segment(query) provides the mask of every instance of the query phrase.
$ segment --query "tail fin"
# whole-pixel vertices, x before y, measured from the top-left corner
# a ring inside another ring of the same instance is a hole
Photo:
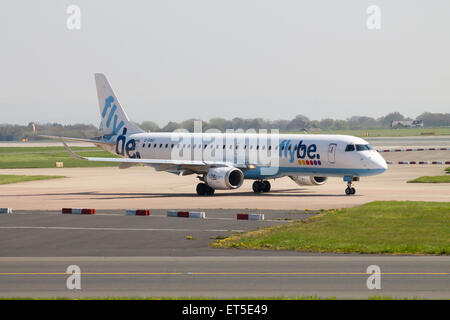
[[[101,119],[100,129],[104,135],[114,135],[123,133],[128,134],[145,132],[144,131],[131,122],[129,120],[125,112],[122,108],[104,74],[95,74],[95,78],[97,90],[100,111]]]

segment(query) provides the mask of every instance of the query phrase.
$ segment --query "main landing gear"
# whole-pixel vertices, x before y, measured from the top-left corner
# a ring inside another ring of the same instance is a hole
[[[199,183],[196,188],[197,194],[200,196],[209,196],[213,195],[215,190],[209,186],[205,183]]]
[[[265,192],[269,192],[271,188],[270,182],[266,180],[262,181],[255,181],[252,186],[254,192],[257,193]]]

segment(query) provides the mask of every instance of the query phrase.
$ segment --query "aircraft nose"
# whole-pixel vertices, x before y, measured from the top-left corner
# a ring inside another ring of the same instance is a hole
[[[372,169],[374,169],[378,171],[383,172],[387,170],[387,164],[383,157],[381,155],[377,154],[372,154],[366,158],[368,163],[368,167]]]
[[[381,155],[377,154],[372,160],[373,161],[376,168],[381,170],[386,171],[388,167],[387,168],[387,164],[383,157]]]

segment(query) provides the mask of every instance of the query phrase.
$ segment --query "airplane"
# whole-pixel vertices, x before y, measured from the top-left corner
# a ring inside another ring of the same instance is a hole
[[[89,139],[40,135],[43,137],[61,140],[67,151],[74,158],[90,161],[109,162],[119,163],[119,168],[125,169],[139,164],[179,175],[196,175],[200,181],[197,185],[196,192],[199,196],[212,196],[216,190],[229,190],[241,187],[245,179],[254,180],[252,187],[255,193],[269,192],[271,188],[270,179],[288,177],[299,185],[318,186],[326,184],[328,177],[342,177],[347,184],[345,194],[350,196],[356,193],[353,183],[363,177],[381,174],[389,168],[383,157],[365,140],[355,136],[328,134],[292,134],[241,132],[164,132],[145,132],[130,120],[118,100],[104,74],[96,73],[95,78],[101,119],[100,128],[102,136]],[[112,158],[100,157],[82,157],[74,153],[67,145],[66,141],[89,142],[117,156]]]

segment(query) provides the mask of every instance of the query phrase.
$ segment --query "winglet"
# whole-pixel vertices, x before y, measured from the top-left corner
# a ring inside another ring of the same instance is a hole
[[[78,155],[73,152],[65,142],[64,140],[61,140],[66,150],[70,155],[73,158],[83,160],[87,160],[87,159]]]

